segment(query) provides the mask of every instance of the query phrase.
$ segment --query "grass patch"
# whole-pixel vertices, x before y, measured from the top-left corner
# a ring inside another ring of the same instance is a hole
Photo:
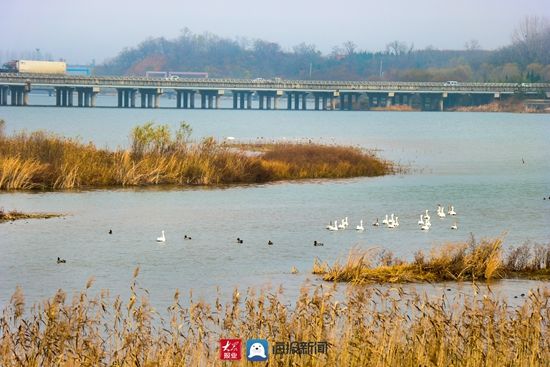
[[[338,300],[333,290],[321,286],[311,289],[303,288],[290,307],[281,292],[267,293],[249,290],[244,294],[234,291],[232,299],[224,303],[218,298],[211,304],[193,299],[192,292],[185,298],[176,290],[172,303],[161,316],[150,304],[147,294],[134,280],[128,300],[117,296],[112,302],[105,291],[96,296],[90,295],[91,279],[82,291],[70,299],[61,289],[52,298],[26,310],[23,291],[18,287],[0,318],[0,366],[226,366],[219,358],[219,338],[266,338],[270,344],[269,365],[297,366],[543,366],[550,358],[549,332],[550,308],[548,288],[529,293],[520,305],[512,307],[492,294],[483,297],[458,294],[451,298],[445,295],[433,298],[400,289],[379,290],[368,287],[352,287],[343,300]],[[328,352],[310,355],[274,355],[271,349],[275,342],[328,342]],[[235,366],[249,366],[245,355],[240,361],[230,362]]]
[[[4,222],[11,221],[26,219],[46,219],[58,217],[64,216],[62,214],[48,213],[23,213],[15,210],[11,211],[6,211],[2,208],[0,208],[0,223]]]
[[[131,149],[113,151],[99,149],[92,144],[83,144],[78,140],[61,137],[41,131],[29,133],[23,132],[10,136],[0,133],[0,190],[24,189],[66,189],[113,186],[176,185],[212,185],[242,183],[264,183],[274,181],[319,178],[342,178],[364,176],[377,176],[394,173],[396,169],[392,163],[382,160],[371,153],[352,147],[331,146],[309,143],[263,145],[258,147],[234,145],[218,142],[211,138],[206,138],[198,142],[191,142],[189,138],[191,131],[190,127],[183,123],[174,136],[166,125],[147,124],[137,127],[131,132]],[[249,154],[252,150],[259,154]]]
[[[408,262],[395,257],[390,251],[372,249],[364,250],[352,249],[344,262],[337,261],[332,267],[325,265],[320,267],[320,261],[315,259],[312,273],[321,275],[327,281],[347,282],[360,284],[372,282],[377,283],[433,282],[444,281],[488,281],[493,279],[512,278],[550,279],[550,244],[543,245],[539,244],[532,245],[527,243],[517,248],[512,248],[507,254],[503,254],[502,243],[502,238],[491,239],[477,242],[472,238],[469,242],[448,244],[434,249],[427,255],[420,251],[416,253],[414,261]]]

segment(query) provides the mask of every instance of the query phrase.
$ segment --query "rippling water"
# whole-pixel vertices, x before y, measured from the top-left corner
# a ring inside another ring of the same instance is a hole
[[[22,286],[28,300],[32,302],[52,295],[57,289],[80,290],[91,275],[96,277],[96,288],[109,288],[112,294],[126,294],[134,266],[141,266],[141,284],[150,290],[157,305],[166,305],[176,287],[210,297],[219,285],[221,294],[227,294],[235,287],[278,287],[281,283],[290,295],[295,294],[306,278],[315,279],[310,273],[314,257],[332,262],[353,247],[384,247],[408,259],[417,249],[426,250],[445,242],[467,240],[472,232],[477,238],[505,235],[505,245],[516,245],[527,241],[550,243],[550,148],[550,115],[476,113],[259,111],[150,110],[30,108],[0,107],[0,117],[7,121],[6,131],[45,129],[108,147],[127,146],[128,133],[133,126],[151,120],[176,126],[183,119],[192,125],[194,137],[212,136],[222,139],[229,135],[245,140],[310,138],[318,141],[350,144],[379,149],[381,156],[412,166],[412,173],[404,175],[331,181],[308,181],[222,188],[174,188],[99,190],[46,193],[0,193],[0,207],[10,210],[60,212],[69,214],[66,218],[12,222],[0,225],[0,306],[8,300],[17,284]],[[330,232],[324,228],[328,221],[349,216],[353,229],[362,218],[368,225],[364,233],[353,230]],[[455,205],[459,230],[451,231],[452,219],[434,219],[437,203]],[[390,213],[398,214],[401,225],[398,229],[373,228],[369,223]],[[419,230],[417,220],[424,209],[431,209],[433,226],[427,234]],[[504,281],[497,284],[504,292],[536,286],[541,283]],[[167,233],[165,245],[154,242],[162,229]],[[68,259],[66,264],[56,265],[56,256]],[[299,275],[289,275],[292,265],[301,270]],[[312,247],[313,240],[324,242],[325,247]],[[236,245],[236,237],[244,238],[244,244]],[[190,235],[192,240],[184,240],[184,235]]]

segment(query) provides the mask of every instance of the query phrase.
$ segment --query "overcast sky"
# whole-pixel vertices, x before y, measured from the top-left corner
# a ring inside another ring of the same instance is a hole
[[[364,0],[325,1],[321,0],[211,0],[205,1],[173,0],[133,1],[125,0],[0,0],[0,51],[4,53],[28,51],[37,49],[72,63],[86,63],[94,59],[99,63],[115,55],[125,47],[132,47],[149,37],[176,38],[185,26],[195,33],[209,32],[228,38],[243,37],[277,42],[287,50],[302,42],[315,45],[324,53],[330,53],[332,47],[348,40],[353,41],[359,48],[373,51],[384,50],[387,43],[396,40],[414,44],[415,48],[423,48],[430,45],[440,49],[463,49],[466,41],[476,38],[483,49],[492,49],[508,44],[513,30],[525,15],[536,15],[550,18],[550,2],[546,0]]]

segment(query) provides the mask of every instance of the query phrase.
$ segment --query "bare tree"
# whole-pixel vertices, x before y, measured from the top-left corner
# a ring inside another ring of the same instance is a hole
[[[464,46],[467,51],[471,51],[480,50],[481,48],[479,41],[476,39],[472,39],[468,41],[467,41]]]
[[[353,42],[351,41],[347,41],[343,43],[344,50],[347,56],[352,55],[354,54],[356,49],[357,49],[357,45]]]
[[[408,47],[406,43],[395,40],[395,41],[391,42],[386,45],[386,50],[387,54],[397,56],[405,54],[408,50]]]
[[[512,39],[514,43],[529,43],[541,37],[548,28],[549,26],[548,19],[536,16],[526,16],[519,24],[514,31],[512,35]]]
[[[540,62],[545,64],[550,62],[550,24],[547,18],[535,16],[527,16],[522,20],[514,31],[512,37],[513,42],[522,58],[531,62],[535,61]]]

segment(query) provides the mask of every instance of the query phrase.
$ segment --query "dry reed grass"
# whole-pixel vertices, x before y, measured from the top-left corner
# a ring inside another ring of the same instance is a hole
[[[357,148],[329,146],[313,144],[272,144],[263,154],[255,155],[209,138],[191,144],[188,139],[190,128],[184,132],[178,131],[175,138],[171,137],[169,129],[164,125],[156,127],[150,123],[135,128],[131,136],[133,140],[130,150],[109,151],[97,148],[93,145],[39,131],[30,133],[23,132],[10,136],[0,135],[0,189],[6,190],[21,189],[66,189],[107,186],[133,186],[166,184],[185,185],[213,185],[239,183],[261,183],[278,180],[288,180],[310,178],[335,178],[384,175],[394,173],[393,165]]]
[[[502,245],[502,238],[491,239],[477,242],[472,238],[468,243],[451,243],[433,249],[427,257],[423,252],[416,252],[414,261],[406,262],[393,256],[389,251],[376,249],[360,250],[355,248],[350,251],[345,262],[336,261],[332,267],[325,265],[321,266],[319,260],[315,259],[312,273],[322,275],[324,280],[329,281],[349,282],[358,284],[371,282],[380,283],[426,282],[445,281],[485,281],[504,278],[517,277],[539,279],[550,279],[550,244],[544,245],[538,244],[532,247],[528,243],[516,249],[512,248],[508,255],[503,254]]]
[[[62,214],[48,213],[25,213],[14,210],[10,211],[6,211],[2,208],[0,208],[0,223],[8,221],[12,221],[24,219],[46,219],[63,216]]]
[[[270,355],[269,365],[286,366],[505,366],[544,366],[550,359],[550,316],[549,289],[532,291],[519,306],[511,306],[493,296],[468,296],[457,294],[452,299],[445,295],[434,299],[400,289],[379,290],[368,287],[352,287],[343,301],[337,299],[334,289],[319,286],[312,289],[304,288],[291,307],[285,304],[282,293],[258,293],[252,290],[242,295],[235,289],[232,299],[223,305],[218,296],[213,304],[193,300],[192,292],[186,300],[176,290],[172,303],[163,316],[156,312],[134,278],[129,298],[125,302],[118,296],[111,302],[106,291],[94,296],[90,295],[91,280],[84,290],[68,301],[66,293],[60,290],[50,299],[26,311],[23,291],[18,287],[0,318],[0,365],[5,366],[227,366],[226,362],[219,360],[219,338],[266,338],[270,343],[296,341],[327,341],[329,346],[327,354],[302,355]],[[229,362],[233,366],[249,366],[244,356],[241,361]]]

